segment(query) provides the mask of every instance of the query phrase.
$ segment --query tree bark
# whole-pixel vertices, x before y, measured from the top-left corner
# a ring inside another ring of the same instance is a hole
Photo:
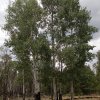
[[[24,73],[24,69],[23,71],[23,100],[25,100],[25,84]]]
[[[34,99],[37,100],[41,100],[40,91],[39,76],[39,74],[38,69],[34,60],[33,58],[33,63],[34,61],[33,66],[33,70],[34,82],[34,91],[35,95],[34,93]]]
[[[61,80],[59,81],[61,81],[59,85],[59,100],[62,100],[62,70],[63,72],[62,60],[60,62],[61,74]],[[61,59],[62,59],[62,58],[61,57]]]
[[[51,83],[51,100],[53,100],[53,80]]]
[[[7,83],[5,81],[3,84],[3,100],[7,100]]]
[[[71,82],[71,100],[74,100],[74,91],[73,80]]]
[[[57,100],[57,91],[56,84],[56,80],[57,79],[53,78],[53,86],[54,96],[54,100]]]
[[[41,100],[40,97],[40,88],[39,84],[38,79],[37,80],[38,75],[36,71],[34,71],[34,89],[35,95],[34,96],[35,100]]]
[[[59,91],[59,100],[62,100],[62,89],[61,88],[62,84],[60,82]]]
[[[62,94],[60,92],[59,96],[59,100],[62,100]]]

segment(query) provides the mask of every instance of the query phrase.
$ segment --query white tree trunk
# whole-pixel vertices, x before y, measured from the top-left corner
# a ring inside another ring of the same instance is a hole
[[[56,81],[54,77],[53,79],[53,88],[54,96],[54,100],[57,100],[57,94]]]
[[[35,96],[34,94],[35,100],[40,100],[40,89],[39,76],[38,68],[37,63],[39,62],[35,62],[33,58],[33,76],[34,86],[34,90]]]
[[[74,100],[74,90],[73,83],[73,79],[71,82],[71,100]]]
[[[39,93],[40,91],[39,80],[38,73],[38,69],[36,68],[34,68],[34,90],[35,94]]]
[[[24,69],[23,71],[23,100],[25,100],[25,84],[24,73]]]

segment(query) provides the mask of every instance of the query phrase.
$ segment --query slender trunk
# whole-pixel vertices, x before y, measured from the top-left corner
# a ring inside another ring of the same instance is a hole
[[[8,83],[4,82],[3,87],[3,100],[7,100],[7,84]]]
[[[17,95],[18,100],[19,100],[19,92]]]
[[[7,63],[5,61],[5,70],[3,80],[3,100],[7,100],[8,98],[8,88],[7,84],[8,80],[8,71],[6,67]]]
[[[24,69],[23,71],[23,100],[25,100],[25,84],[24,73]]]
[[[73,80],[71,82],[71,100],[74,100],[74,91]]]
[[[35,89],[34,88],[35,95],[34,96],[35,100],[41,100],[40,95],[40,89],[38,80],[34,80],[35,85],[34,83]]]
[[[11,89],[12,85],[10,77],[8,75],[8,90],[7,88],[8,94],[8,100],[9,100],[12,95],[11,93]]]
[[[59,100],[62,100],[62,94],[60,92],[59,96]]]
[[[40,89],[39,78],[38,67],[37,69],[36,64],[33,58],[33,63],[34,61],[33,65],[33,69],[34,79],[34,94],[35,92],[34,99],[37,100],[41,100],[40,93]]]
[[[37,72],[34,72],[34,88],[35,96],[34,94],[35,100],[41,100],[40,97],[40,88],[38,80],[36,77],[37,77]]]
[[[62,100],[62,88],[61,90],[62,84],[60,82],[59,91],[59,100]]]
[[[53,100],[53,80],[51,83],[51,100]]]
[[[59,100],[62,100],[62,72],[63,68],[62,63],[62,59],[60,63],[61,73],[61,78],[60,82],[61,80],[59,87]]]
[[[57,100],[57,91],[56,84],[56,80],[57,79],[53,78],[53,86],[54,96],[54,100]]]
[[[58,81],[56,79],[56,96],[57,94],[56,100],[59,100],[59,92],[58,89],[59,91],[58,85]]]
[[[54,17],[53,4],[51,7],[51,19],[52,23],[51,27],[52,41],[52,58],[53,56],[52,65],[53,69],[55,70],[55,45],[54,32],[53,28],[54,24]],[[55,77],[54,75],[53,82],[53,90],[54,96],[54,100],[57,100],[57,95],[56,82]],[[54,73],[53,72],[53,74],[54,74]]]

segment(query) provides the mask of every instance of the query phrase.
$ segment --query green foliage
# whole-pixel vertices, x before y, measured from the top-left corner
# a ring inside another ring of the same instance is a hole
[[[94,73],[90,68],[90,66],[86,66],[82,67],[80,70],[79,68],[80,72],[78,71],[77,71],[75,76],[74,74],[74,86],[75,94],[78,95],[88,95],[94,93],[95,93],[96,89],[96,83],[97,85],[96,81],[96,77]],[[69,81],[70,83],[70,77],[72,77],[72,74],[69,72],[71,71],[65,68],[63,72],[63,79],[62,77],[63,81],[63,84],[62,82],[63,86],[63,92],[66,93],[66,89],[68,93],[70,90],[70,86]]]
[[[97,63],[95,67],[96,67],[96,78],[97,80],[96,89],[100,94],[100,51],[98,51],[97,54],[97,59],[98,59]]]
[[[37,23],[40,19],[41,17],[41,13],[42,11],[35,0],[16,0],[13,4],[9,6],[8,10],[7,23],[4,28],[5,30],[9,31],[10,39],[7,44],[8,45],[11,47],[12,47],[14,54],[17,56],[18,64],[17,70],[21,73],[21,72],[24,68],[25,72],[25,77],[27,81],[28,82],[30,78],[29,78],[30,76],[32,80],[32,71],[30,57],[30,48],[33,46],[34,48],[31,48],[34,50],[35,47],[36,52],[35,50],[36,53],[39,48],[36,48],[36,46],[34,44],[38,45],[37,44],[35,40],[35,42],[33,45],[32,42],[33,40],[32,39],[36,37],[38,31],[37,26],[38,28]]]
[[[63,93],[70,92],[69,88],[70,86],[69,82],[73,80],[76,93],[80,92],[84,94],[86,94],[92,90],[90,89],[94,89],[95,80],[95,76],[93,72],[92,72],[90,68],[85,66],[85,63],[93,59],[93,54],[89,51],[93,49],[93,46],[89,45],[88,43],[92,38],[92,34],[97,31],[97,29],[89,24],[90,20],[91,20],[90,13],[91,12],[88,12],[86,8],[82,8],[79,3],[79,0],[42,0],[43,8],[41,8],[38,4],[36,0],[17,0],[11,5],[9,5],[8,10],[8,14],[6,18],[6,23],[4,29],[9,32],[10,38],[7,42],[6,45],[7,45],[12,48],[13,53],[16,55],[16,59],[17,61],[15,63],[13,62],[16,66],[17,78],[18,85],[21,86],[23,81],[23,69],[24,71],[25,85],[29,88],[30,83],[32,86],[33,78],[33,64],[39,73],[39,80],[37,80],[41,83],[42,91],[46,93],[50,93],[51,90],[52,80],[55,76],[57,86],[63,90]],[[43,28],[43,32],[39,33],[39,28]],[[97,76],[99,77],[99,66],[98,68],[98,72]],[[57,67],[59,68],[55,67],[56,63],[59,63]],[[62,85],[61,87],[59,86]]]
[[[81,74],[79,76],[80,85],[80,89],[82,92],[82,93],[87,95],[95,92],[96,88],[96,77],[93,71],[92,72],[89,66],[84,67],[86,68],[81,69]]]

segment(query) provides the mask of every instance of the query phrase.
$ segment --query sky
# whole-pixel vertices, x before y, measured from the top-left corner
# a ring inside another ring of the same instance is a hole
[[[91,11],[91,17],[92,17],[91,21],[91,25],[95,26],[98,30],[98,32],[93,34],[93,38],[89,43],[92,45],[96,46],[93,50],[92,52],[95,53],[99,50],[100,50],[100,0],[80,0],[80,3],[83,7],[87,7],[88,10]]]
[[[96,26],[94,27],[98,28],[98,32],[93,34],[93,39],[88,43],[90,44],[95,46],[95,47],[92,52],[95,53],[99,50],[100,50],[100,45],[99,47],[100,43],[100,0],[80,0],[80,3],[82,7],[87,7],[87,10],[91,11],[91,16],[92,18],[90,23],[92,24],[90,25]],[[9,0],[0,0],[0,46],[3,45],[5,39],[8,39],[10,37],[7,35],[7,31],[6,33],[2,28],[5,22],[5,20],[7,5],[9,4]]]

